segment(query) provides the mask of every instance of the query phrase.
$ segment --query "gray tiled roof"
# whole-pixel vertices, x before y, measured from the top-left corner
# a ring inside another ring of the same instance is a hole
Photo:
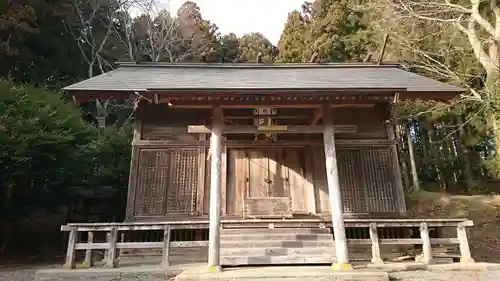
[[[86,91],[145,91],[149,89],[179,90],[188,89],[218,89],[222,90],[237,89],[249,90],[254,89],[303,89],[314,90],[371,88],[369,89],[392,88],[405,88],[410,92],[460,92],[459,88],[399,69],[396,65],[340,64],[274,64],[270,65],[242,64],[238,65],[208,64],[144,64],[123,64],[118,68],[109,72],[66,87],[65,90]]]

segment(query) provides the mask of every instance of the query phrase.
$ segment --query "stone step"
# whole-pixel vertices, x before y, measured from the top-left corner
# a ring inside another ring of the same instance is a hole
[[[206,271],[206,266],[194,267],[188,269],[176,277],[175,281],[197,281],[201,280],[210,281],[250,280],[279,281],[359,281],[389,281],[388,273],[375,270],[373,271],[343,271],[337,272],[332,270],[330,265],[324,266],[291,266],[247,267],[241,267],[236,270],[228,269],[221,272],[214,273]]]
[[[248,241],[244,240],[238,241],[225,241],[221,238],[220,248],[249,248],[253,247],[258,248],[297,248],[320,247],[334,247],[334,241],[296,241],[290,240],[286,241],[274,240],[268,240],[270,241],[262,240]]]
[[[329,229],[325,228],[255,228],[253,229],[224,229],[221,233],[221,261],[222,265],[259,265],[282,264],[332,264],[335,260],[335,251],[333,237]]]
[[[230,234],[265,234],[282,233],[295,234],[330,234],[331,232],[330,228],[243,228],[235,228],[231,229],[221,229],[221,235]]]
[[[310,248],[222,248],[220,254],[220,255],[225,257],[228,256],[275,256],[298,255],[321,255],[326,254],[331,255],[335,255],[335,247],[312,247]]]
[[[235,256],[221,257],[221,265],[259,265],[282,264],[330,264],[336,261],[336,259],[334,256],[327,254],[320,255],[297,255],[275,256]]]
[[[221,240],[226,241],[246,241],[265,240],[269,241],[269,240],[292,241],[333,241],[333,236],[330,234],[312,234],[278,233],[273,233],[271,234],[225,234],[221,235]]]

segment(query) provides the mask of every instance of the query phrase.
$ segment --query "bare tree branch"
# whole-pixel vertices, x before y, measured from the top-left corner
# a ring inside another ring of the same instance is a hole
[[[480,3],[484,0],[471,0],[472,7],[471,16],[473,20],[480,24],[489,34],[493,36],[495,33],[495,29],[491,23],[490,23],[480,14],[479,7]]]
[[[486,70],[491,68],[491,59],[488,55],[484,50],[483,45],[476,33],[475,26],[475,22],[474,18],[470,17],[468,21],[468,26],[466,29],[458,20],[455,25],[464,33],[467,35],[469,41],[471,46],[474,51],[474,53],[478,59],[481,64]]]
[[[490,0],[488,5],[482,5],[486,0],[453,1],[449,0],[397,0],[397,4],[391,13],[396,18],[390,20],[396,24],[415,25],[424,24],[424,26],[434,23],[444,26],[448,25],[466,35],[469,46],[478,62],[485,71],[489,81],[500,73],[500,39],[500,8],[496,0]],[[391,37],[399,37],[403,43],[404,47],[414,53],[418,53],[419,57],[424,58],[424,63],[415,61],[416,66],[439,75],[447,79],[461,80],[464,86],[471,88],[461,75],[458,75],[457,70],[449,68],[446,59],[443,55],[450,52],[455,53],[459,56],[460,52],[452,50],[454,46],[453,37],[449,37],[448,50],[441,48],[436,54],[431,54],[428,50],[424,50],[416,43],[428,41],[429,34],[419,34],[418,29],[416,34],[398,34],[398,27],[394,27],[395,32],[391,32]],[[386,7],[394,7],[394,1],[386,0]],[[478,91],[471,91],[472,95],[479,99]],[[442,41],[435,45],[443,45]],[[481,26],[481,31],[475,28]],[[444,36],[435,36],[440,39]]]

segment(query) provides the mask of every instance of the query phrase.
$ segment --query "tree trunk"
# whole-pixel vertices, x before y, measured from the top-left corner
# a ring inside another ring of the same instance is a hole
[[[500,130],[498,122],[500,119],[500,112],[496,112],[500,107],[500,66],[497,65],[494,69],[492,69],[487,72],[486,83],[486,88],[489,92],[492,104],[495,110],[494,114],[490,114],[490,121],[492,128],[492,134],[494,139],[495,155],[495,160],[500,164]],[[500,58],[498,58],[496,63],[500,63]]]
[[[405,139],[406,135],[402,129],[403,128],[405,128],[405,125],[396,124],[396,137],[398,152],[398,156],[399,156],[402,173],[403,178],[404,188],[407,191],[411,190],[411,186],[410,171],[408,165],[407,159],[409,158],[406,152],[407,151],[406,147],[406,143]]]
[[[93,77],[93,61],[91,62],[89,62],[88,69],[88,77],[91,78]]]
[[[410,161],[411,171],[413,183],[413,191],[420,191],[420,185],[417,168],[416,165],[414,149],[413,145],[413,141],[411,137],[410,129],[411,129],[410,125],[409,123],[406,129],[406,136],[408,147]]]
[[[436,130],[434,125],[427,121],[423,123],[426,130],[428,143],[427,141],[428,152],[427,159],[431,165],[431,166],[436,172],[437,179],[439,183],[440,188],[444,191],[448,189],[445,172],[442,163],[441,163],[443,155],[442,154],[441,149],[438,148],[439,143],[435,143],[436,137]]]
[[[463,178],[465,186],[466,191],[470,191],[473,187],[473,175],[470,164],[469,159],[469,150],[465,144],[465,140],[466,134],[465,127],[462,127],[464,122],[463,121],[462,116],[458,115],[457,118],[458,127],[459,126],[463,128],[459,132],[459,154],[458,156],[461,163],[463,174]]]

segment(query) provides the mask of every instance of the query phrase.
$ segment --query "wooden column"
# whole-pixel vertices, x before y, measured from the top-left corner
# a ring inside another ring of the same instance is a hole
[[[209,213],[209,242],[208,265],[208,271],[221,271],[220,262],[220,218],[221,196],[221,168],[222,146],[222,130],[223,124],[222,109],[219,107],[215,107],[213,112],[210,144],[211,158],[210,196]]]
[[[328,104],[323,104],[323,121],[324,129],[323,133],[326,167],[326,172],[329,196],[335,244],[337,263],[332,266],[333,270],[352,270],[352,267],[349,263],[347,244],[346,237],[343,214],[343,208],[340,188],[335,146],[334,127],[333,119],[331,111],[331,106]]]

